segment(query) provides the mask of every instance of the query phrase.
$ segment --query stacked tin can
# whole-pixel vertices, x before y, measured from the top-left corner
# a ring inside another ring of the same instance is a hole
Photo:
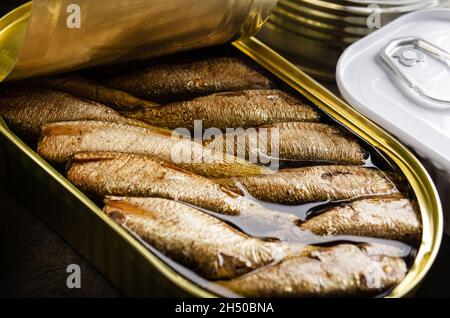
[[[326,0],[279,0],[278,4],[270,18],[258,35],[260,39],[273,48],[277,50],[290,60],[295,62],[316,79],[334,81],[335,75],[335,67],[340,55],[346,47],[391,21],[403,14],[424,9],[440,7],[450,7],[450,0]]]

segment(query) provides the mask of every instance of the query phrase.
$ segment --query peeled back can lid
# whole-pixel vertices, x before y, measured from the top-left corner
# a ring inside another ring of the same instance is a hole
[[[429,160],[438,169],[450,173],[450,9],[433,9],[411,13],[397,19],[350,46],[339,59],[336,77],[341,94],[356,109],[408,144],[421,156]]]
[[[252,36],[261,26],[269,16],[278,0],[164,0],[98,0],[94,1],[86,0],[33,0],[0,19],[0,40],[10,45],[0,51],[0,79],[15,80],[76,70],[94,66],[150,58],[203,47],[222,44]]]

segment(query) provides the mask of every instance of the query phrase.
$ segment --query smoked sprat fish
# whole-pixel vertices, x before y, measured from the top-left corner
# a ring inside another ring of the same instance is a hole
[[[149,61],[134,62],[83,71],[83,78],[73,74],[31,79],[2,86],[0,90],[0,114],[12,129],[35,145],[39,134],[37,153],[60,169],[65,164],[68,179],[83,192],[98,200],[104,199],[104,212],[136,237],[187,268],[210,280],[208,286],[219,295],[225,288],[243,296],[255,297],[330,296],[374,296],[389,290],[404,279],[410,259],[414,256],[422,235],[420,211],[405,182],[399,175],[363,165],[373,151],[366,152],[365,143],[331,122],[320,123],[327,116],[303,98],[282,90],[255,65],[237,57],[191,57],[178,56]]]
[[[5,120],[7,124],[21,135],[31,140],[35,140],[39,135],[41,126],[45,124],[60,121],[83,120],[100,120],[112,122],[124,122],[131,121],[119,115],[115,110],[98,103],[80,99],[72,95],[66,93],[40,88],[34,88],[23,86],[12,86],[7,90],[3,90],[0,94],[0,114]]]
[[[212,152],[197,143],[185,138],[173,137],[171,131],[159,128],[146,128],[130,125],[98,121],[80,121],[76,122],[61,122],[43,126],[41,137],[38,147],[38,153],[46,160],[57,163],[66,163],[75,153],[86,152],[121,152],[154,156],[161,160],[174,164],[181,168],[207,177],[218,178],[228,176],[242,176],[266,173],[268,169],[248,162],[243,159],[224,154]]]
[[[215,149],[223,149],[231,154],[240,156],[247,159],[261,155],[269,156],[277,155],[279,159],[293,161],[330,162],[346,164],[362,164],[364,161],[365,153],[354,137],[333,126],[321,123],[291,122],[284,122],[259,127],[256,129],[220,135],[210,142],[206,144],[208,148]]]
[[[99,153],[80,153],[75,155],[68,165],[67,176],[72,183],[84,192],[102,198],[107,195],[143,197],[159,197],[187,203],[206,210],[205,213],[214,212],[234,217],[238,215],[239,225],[250,231],[258,229],[258,235],[293,241],[306,234],[297,226],[299,219],[292,214],[267,209],[252,201],[240,195],[223,188],[212,180],[183,170],[173,165],[148,156],[119,153]]]
[[[271,81],[240,58],[228,57],[210,57],[212,58],[192,59],[188,61],[174,62],[149,66],[143,70],[135,71],[122,75],[115,76],[104,80],[104,85],[117,89],[125,91],[135,96],[156,102],[164,102],[178,100],[185,100],[198,96],[216,92],[250,89],[266,89],[271,87]]]
[[[191,100],[173,103],[157,108],[149,108],[121,113],[125,116],[141,120],[152,125],[166,127],[172,129],[183,127],[192,131],[194,127],[194,120],[201,120],[202,128],[205,129],[213,127],[225,131],[226,128],[241,128],[254,127],[270,123],[292,121],[308,121],[315,122],[319,120],[319,114],[309,106],[290,95],[279,90],[249,90],[219,93],[196,98]]]
[[[119,153],[79,153],[74,156],[69,165],[67,175],[69,180],[84,192],[94,194],[102,197],[109,195],[147,197],[160,197],[184,202],[213,211],[233,215],[239,214],[242,207],[245,207],[244,198],[237,194],[223,188],[209,179],[183,170],[173,165],[148,156]]]
[[[251,297],[311,297],[375,295],[399,283],[405,276],[407,269],[404,259],[379,255],[374,256],[370,255],[363,249],[357,246],[348,244],[343,244],[332,247],[326,248],[312,248],[308,251],[303,252],[300,256],[289,258],[275,265],[268,266],[228,281],[221,281],[222,285],[241,295]]]
[[[362,197],[378,195],[388,195],[400,193],[394,183],[381,171],[376,169],[354,166],[331,165],[329,166],[318,166],[289,169],[284,169],[272,174],[223,179],[217,181],[238,193],[243,193],[247,192],[254,197],[261,200],[291,205],[317,201],[330,201],[352,199]]]
[[[25,81],[26,84],[55,90],[64,92],[87,99],[99,102],[109,106],[117,110],[129,110],[146,108],[151,107],[158,107],[159,105],[150,101],[137,98],[125,92],[104,86],[94,81],[81,77],[73,75],[67,75],[65,76],[60,76],[37,78]]]
[[[422,227],[421,222],[416,206],[411,200],[404,198],[376,198],[361,200],[335,207],[307,220],[301,227],[319,235],[352,235],[383,238],[411,242],[416,242],[420,240]]]
[[[178,202],[157,198],[140,198],[106,197],[104,211],[118,223],[136,233],[146,241],[165,254],[177,261],[192,268],[203,276],[210,279],[217,279],[232,278],[283,258],[293,253],[292,247],[282,243],[266,242],[250,237],[219,220],[205,213]]]

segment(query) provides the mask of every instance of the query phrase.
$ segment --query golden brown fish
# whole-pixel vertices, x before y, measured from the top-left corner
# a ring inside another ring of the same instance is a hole
[[[121,116],[117,112],[110,108],[101,104],[80,99],[74,96],[61,92],[40,88],[35,88],[20,86],[9,86],[1,91],[0,96],[0,114],[11,128],[23,137],[34,141],[39,135],[41,126],[45,124],[59,121],[82,120],[101,120],[113,122],[126,122],[130,120]]]
[[[223,188],[212,180],[183,170],[173,165],[149,156],[118,153],[80,153],[75,155],[69,164],[67,174],[70,181],[85,193],[93,194],[102,198],[107,195],[146,197],[159,197],[184,202],[210,211],[232,216],[227,220],[252,234],[284,240],[298,241],[305,237],[305,232],[297,226],[299,219],[292,214],[269,210],[252,201],[240,195]]]
[[[205,277],[211,279],[232,278],[278,260],[292,253],[294,246],[280,243],[266,242],[252,238],[233,228],[221,221],[205,213],[178,202],[157,198],[142,198],[106,197],[104,211],[121,225],[136,233],[143,239],[168,256],[181,263],[188,266]]]
[[[307,202],[320,201],[352,199],[376,195],[385,195],[399,193],[394,183],[389,180],[384,173],[376,169],[353,166],[330,165],[332,166],[320,166],[306,167],[291,169],[284,169],[272,174],[223,179],[216,181],[238,193],[247,192],[255,198],[266,201],[293,205]]]
[[[181,168],[204,176],[216,178],[227,176],[238,176],[253,175],[268,172],[267,168],[252,164],[242,159],[225,154],[212,152],[197,143],[185,138],[173,137],[170,131],[159,128],[151,129],[130,125],[98,121],[80,121],[76,122],[63,122],[43,125],[41,137],[38,147],[38,153],[47,160],[56,163],[63,163],[68,161],[74,154],[82,152],[122,152],[155,156],[159,159],[176,165]]]
[[[148,156],[119,153],[79,153],[74,156],[69,165],[67,174],[70,181],[84,192],[98,195],[102,197],[106,195],[152,197],[160,197],[184,202],[217,212],[234,215],[239,214],[242,207],[246,207],[245,199],[239,195],[222,188],[216,183],[206,178],[180,169],[173,165]]]
[[[152,107],[158,107],[158,104],[145,100],[137,98],[125,92],[104,86],[94,81],[89,80],[82,77],[72,75],[68,75],[64,76],[60,76],[37,78],[25,81],[26,84],[55,90],[64,92],[87,99],[99,102],[118,110],[131,110]]]
[[[330,125],[319,123],[291,122],[284,122],[264,126],[254,129],[232,133],[224,134],[215,138],[212,142],[206,143],[206,146],[211,149],[225,149],[228,153],[248,159],[253,156],[254,158],[258,157],[261,162],[261,156],[276,157],[283,160],[333,162],[347,164],[362,164],[366,155],[355,138],[335,127]]]
[[[193,59],[188,61],[176,62],[172,62],[150,66],[142,70],[130,72],[124,75],[120,75],[106,79],[104,83],[106,86],[125,91],[135,96],[157,102],[164,102],[178,100],[184,100],[211,93],[225,91],[249,89],[261,89],[270,88],[272,82],[259,72],[251,67],[242,59],[230,57],[211,57],[213,58]]]
[[[221,281],[222,285],[241,295],[251,297],[276,297],[347,296],[375,295],[401,282],[405,275],[407,270],[404,259],[379,255],[371,256],[358,246],[347,244],[342,244],[333,247],[325,248],[311,248],[299,256],[287,259],[276,265],[268,266],[228,281]]]
[[[132,111],[121,113],[125,116],[135,118],[156,126],[166,127],[172,129],[183,127],[192,131],[194,127],[194,120],[201,120],[202,128],[205,129],[214,127],[225,131],[226,128],[241,128],[254,127],[269,123],[291,121],[310,121],[315,122],[319,120],[319,114],[309,106],[305,104],[288,94],[278,90],[248,90],[213,94],[186,101],[169,104],[162,107]]]
[[[416,242],[420,240],[422,228],[420,218],[414,203],[407,199],[403,198],[379,198],[360,200],[330,209],[308,220],[300,226],[301,228],[309,230],[316,234],[323,235],[352,235],[383,238],[411,242]]]

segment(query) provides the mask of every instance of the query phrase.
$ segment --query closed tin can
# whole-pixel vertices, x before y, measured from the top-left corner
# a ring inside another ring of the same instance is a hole
[[[337,62],[336,56],[342,54],[346,47],[400,16],[405,13],[437,7],[446,7],[450,4],[449,0],[409,1],[332,1],[310,0],[305,1],[289,0],[280,0],[268,22],[259,34],[259,38],[272,47],[287,52],[294,62],[298,60],[299,65],[303,66],[302,61],[305,57],[318,65],[309,71],[309,73],[325,81],[330,81],[328,76],[321,76],[323,73],[322,69],[326,69],[328,73],[334,73]],[[315,42],[313,46],[320,48],[308,55],[304,50],[302,41],[298,40],[296,45],[292,44],[292,35],[299,36]],[[331,59],[324,59],[320,57],[327,54],[331,55]]]

